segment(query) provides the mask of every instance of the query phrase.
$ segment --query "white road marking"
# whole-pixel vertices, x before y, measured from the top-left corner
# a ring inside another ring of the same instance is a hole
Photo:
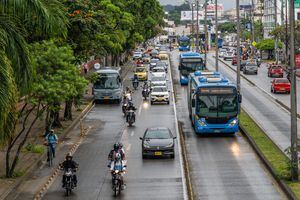
[[[130,151],[131,147],[131,143],[130,145],[129,143],[126,149],[127,152]]]
[[[138,115],[140,116],[141,114],[142,109],[143,105],[143,103],[141,103],[139,107]]]
[[[131,133],[131,136],[134,136],[135,132],[133,130]]]

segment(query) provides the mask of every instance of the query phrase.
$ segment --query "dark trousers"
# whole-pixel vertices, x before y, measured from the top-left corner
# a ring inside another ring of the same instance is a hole
[[[51,148],[51,151],[54,159],[55,156],[55,144],[49,144],[49,148]],[[47,153],[48,159],[49,157],[49,150]]]

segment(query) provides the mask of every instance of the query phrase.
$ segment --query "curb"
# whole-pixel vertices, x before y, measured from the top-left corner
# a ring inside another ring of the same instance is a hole
[[[44,154],[39,157],[41,158],[36,159],[30,167],[26,170],[25,175],[20,178],[17,180],[16,181],[13,187],[9,189],[6,195],[0,198],[0,200],[5,199],[12,193],[17,191],[17,189],[21,184],[24,180],[28,179],[31,173],[36,169],[42,165],[42,161],[46,159],[47,155],[47,153],[44,153]],[[89,103],[79,115],[76,119],[73,120],[73,121],[65,130],[60,136],[60,138],[66,137],[68,134],[75,126],[80,120],[90,109],[93,105],[93,101],[90,101]]]
[[[277,103],[290,113],[291,111],[292,110],[281,101],[271,95],[263,89],[258,86],[253,82],[245,76],[242,73],[241,76],[242,77],[248,82],[252,85],[256,87],[264,93],[268,95],[270,97]],[[235,72],[237,72],[237,70],[233,69],[229,64],[220,59],[217,59],[225,65],[230,69]],[[300,119],[300,114],[297,113],[297,118]],[[213,56],[214,58],[216,57],[214,56]]]
[[[174,103],[174,108],[176,124],[176,129],[178,132],[180,149],[179,147],[179,153],[181,153],[182,159],[181,164],[183,168],[182,171],[184,177],[183,181],[184,187],[185,187],[187,191],[183,191],[187,193],[188,194],[185,194],[189,200],[194,200],[195,195],[194,195],[191,178],[190,174],[190,170],[187,152],[185,144],[184,136],[182,128],[182,123],[179,122],[177,117],[176,102],[177,102],[176,95],[176,91],[172,74],[172,66],[173,62],[171,62],[171,55],[169,52],[169,64],[171,79],[172,83],[172,87]]]
[[[297,200],[297,198],[293,191],[288,187],[286,183],[279,178],[276,174],[275,170],[274,169],[270,163],[265,157],[255,142],[247,132],[244,128],[244,127],[240,125],[239,128],[241,133],[247,140],[250,145],[262,162],[271,175],[277,183],[278,184],[280,188],[288,198],[288,199]],[[279,151],[281,151],[279,147],[269,138],[267,134],[264,133],[270,140],[276,148],[278,148]],[[289,159],[286,155],[284,153],[285,157]],[[244,110],[244,112],[248,113]],[[256,123],[255,120],[254,123]],[[259,128],[261,127],[259,126],[258,126]]]

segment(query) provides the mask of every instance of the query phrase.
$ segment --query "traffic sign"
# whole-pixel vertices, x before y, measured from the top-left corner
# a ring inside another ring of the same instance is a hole
[[[252,47],[253,45],[255,47],[257,44],[254,40],[252,43]]]

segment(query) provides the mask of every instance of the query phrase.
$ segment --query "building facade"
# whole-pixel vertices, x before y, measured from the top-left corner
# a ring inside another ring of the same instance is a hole
[[[284,7],[281,0],[264,0],[264,7],[263,22],[264,38],[268,38],[272,37],[268,34],[275,28],[275,16],[278,16],[277,17],[277,25],[281,25],[282,23],[281,16],[282,12],[281,14],[282,7]],[[285,16],[285,9],[283,9],[284,14]],[[275,7],[276,3],[277,5],[275,9]],[[275,14],[276,12],[276,15]]]

